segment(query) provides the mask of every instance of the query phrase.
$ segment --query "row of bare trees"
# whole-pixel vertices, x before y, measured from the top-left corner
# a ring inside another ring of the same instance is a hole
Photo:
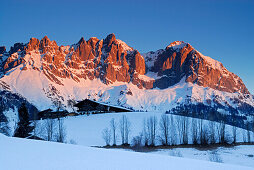
[[[41,124],[41,122],[37,120],[35,120],[33,122],[34,127],[33,136],[39,137],[45,140],[50,141],[54,141],[62,143],[66,142],[66,129],[65,127],[63,118],[58,118],[60,119],[48,119],[44,120]]]
[[[130,122],[126,115],[123,115],[120,120],[118,124],[113,117],[110,122],[110,128],[105,128],[102,132],[102,136],[107,146],[109,146],[111,142],[111,139],[113,139],[113,146],[116,146],[117,136],[117,130],[119,127],[119,130],[121,138],[121,144],[124,145],[129,145],[130,125],[131,126]]]
[[[191,144],[198,145],[223,144],[235,144],[238,138],[237,136],[237,132],[239,129],[232,125],[232,132],[229,133],[229,129],[226,130],[226,124],[224,119],[219,122],[209,121],[208,122],[202,119],[191,118],[184,116],[176,116],[165,114],[164,113],[158,121],[156,116],[151,116],[143,120],[143,128],[138,136],[133,137],[131,144],[136,147],[145,146],[149,146],[153,147],[157,144],[161,144],[165,146],[174,145],[184,145]],[[106,145],[110,145],[112,138],[113,140],[113,145],[116,146],[116,141],[118,128],[121,135],[121,144],[125,145],[129,144],[130,124],[128,118],[124,115],[117,124],[114,118],[110,122],[110,128],[104,129],[103,134],[103,138],[105,141]],[[242,130],[247,135],[243,135],[243,142],[251,142],[251,130]]]

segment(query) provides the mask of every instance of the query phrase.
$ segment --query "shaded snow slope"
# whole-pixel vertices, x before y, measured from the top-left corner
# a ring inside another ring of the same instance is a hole
[[[158,155],[138,153],[123,151],[100,149],[79,146],[55,143],[13,138],[11,138],[0,135],[0,146],[4,146],[1,151],[0,158],[0,169],[17,170],[22,170],[39,169],[58,170],[73,169],[77,170],[82,169],[103,169],[108,170],[119,169],[123,170],[126,169],[158,169],[163,170],[163,169],[194,170],[204,170],[202,169],[211,170],[224,170],[228,169],[233,170],[250,170],[254,168],[214,163],[203,161]]]

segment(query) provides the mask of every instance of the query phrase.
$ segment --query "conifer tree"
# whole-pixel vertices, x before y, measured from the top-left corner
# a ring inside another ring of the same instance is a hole
[[[29,116],[28,111],[25,104],[23,102],[22,104],[18,111],[19,116],[19,120],[17,128],[15,131],[14,136],[15,137],[25,138],[29,136],[29,132],[30,133],[33,131],[34,127],[30,125],[31,123],[29,119]]]

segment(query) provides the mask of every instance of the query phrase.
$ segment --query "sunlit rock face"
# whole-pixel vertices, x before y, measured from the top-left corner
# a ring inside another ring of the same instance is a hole
[[[62,79],[72,79],[79,83],[81,79],[99,79],[106,84],[111,84],[115,82],[123,82],[132,83],[142,89],[150,89],[157,88],[164,89],[174,85],[184,78],[186,82],[190,82],[205,87],[209,87],[217,90],[229,92],[240,92],[246,94],[250,93],[240,78],[236,75],[228,71],[221,63],[203,55],[196,50],[189,44],[182,41],[176,41],[167,46],[166,48],[155,52],[150,52],[142,55],[122,41],[117,39],[114,34],[109,34],[105,39],[101,40],[95,37],[93,37],[86,41],[83,37],[75,44],[68,46],[58,46],[56,42],[51,40],[46,36],[40,40],[32,37],[27,44],[16,43],[7,54],[5,47],[0,47],[0,54],[5,56],[6,59],[0,63],[3,74],[22,64],[22,71],[27,71],[32,69],[43,73],[51,81],[63,86]]]
[[[179,82],[184,77],[186,82],[190,82],[205,87],[209,87],[217,90],[229,92],[240,92],[245,94],[249,94],[249,92],[242,81],[238,76],[233,73],[229,72],[221,63],[209,57],[203,55],[192,47],[190,44],[182,42],[176,41],[167,46],[165,50],[160,50],[155,56],[156,52],[150,52],[144,55],[146,60],[146,61],[153,60],[152,66],[150,66],[149,70],[158,74],[162,78],[158,78],[154,83],[154,87],[166,88],[175,84]]]
[[[60,108],[73,111],[70,103],[88,98],[98,101],[133,109],[147,111],[157,111],[164,112],[182,106],[203,104],[208,107],[213,107],[236,113],[239,111],[244,114],[252,113],[254,109],[254,97],[249,92],[240,78],[236,75],[230,72],[219,62],[209,57],[203,55],[186,42],[180,41],[173,42],[163,49],[142,54],[137,50],[129,46],[124,42],[116,38],[115,34],[110,34],[104,39],[100,39],[93,37],[87,40],[82,38],[74,44],[65,46],[59,46],[55,41],[51,40],[46,36],[40,40],[36,38],[31,38],[28,43],[17,43],[7,51],[4,47],[0,47],[0,91],[8,91],[3,95],[10,96],[9,93],[19,95],[35,106],[40,110],[51,108],[56,109]],[[8,106],[7,110],[13,106]]]

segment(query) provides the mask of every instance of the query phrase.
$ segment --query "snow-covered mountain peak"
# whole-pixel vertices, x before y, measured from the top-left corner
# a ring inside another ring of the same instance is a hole
[[[187,45],[189,43],[185,43],[184,41],[175,41],[171,43],[169,43],[171,44],[167,46],[166,49],[171,48],[176,49],[180,49]]]
[[[231,107],[237,105],[229,102],[231,98],[234,102],[237,95],[230,95],[237,93],[245,95],[249,94],[248,90],[240,78],[236,75],[230,72],[219,62],[209,57],[204,56],[190,45],[182,41],[176,41],[170,44],[166,49],[162,49],[152,52],[141,54],[121,40],[117,39],[114,34],[110,34],[104,39],[100,40],[94,36],[86,41],[83,37],[77,44],[66,46],[58,46],[55,41],[51,41],[47,36],[40,40],[33,38],[26,44],[18,43],[14,45],[9,53],[5,52],[4,47],[0,63],[0,81],[7,85],[12,92],[21,94],[41,109],[49,108],[57,100],[61,102],[66,108],[68,100],[81,100],[90,96],[94,96],[94,99],[141,110],[145,108],[149,110],[158,109],[155,104],[159,107],[172,107],[187,100],[192,102],[197,100],[203,102],[214,99],[212,91],[218,91],[217,95],[223,98],[223,102],[227,101]],[[197,92],[202,90],[206,97],[199,95]],[[248,105],[254,105],[253,100],[248,99]],[[185,96],[188,92],[190,99]],[[241,99],[242,104],[247,102]],[[160,96],[164,96],[162,102]],[[194,94],[195,89],[199,89]],[[229,97],[226,100],[225,95]]]
[[[124,51],[133,51],[134,49],[126,44],[125,42],[119,39],[116,39],[117,44],[119,44],[123,47]]]

